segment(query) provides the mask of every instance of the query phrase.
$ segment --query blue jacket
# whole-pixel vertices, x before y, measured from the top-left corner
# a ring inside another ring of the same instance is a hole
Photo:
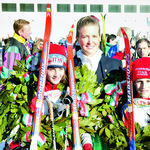
[[[112,58],[116,53],[118,51],[117,46],[118,45],[113,45],[109,50],[107,55]]]

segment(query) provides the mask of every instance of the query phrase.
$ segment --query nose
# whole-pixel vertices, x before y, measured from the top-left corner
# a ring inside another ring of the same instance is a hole
[[[88,37],[88,43],[91,43],[92,39],[91,37]]]
[[[58,69],[55,69],[54,75],[57,76],[59,73]]]
[[[142,87],[143,89],[147,87],[147,82],[145,80],[142,84]]]

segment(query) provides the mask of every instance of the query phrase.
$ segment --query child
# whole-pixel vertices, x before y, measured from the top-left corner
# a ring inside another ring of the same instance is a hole
[[[48,58],[48,64],[46,80],[45,89],[44,97],[43,108],[43,114],[47,115],[49,114],[48,105],[48,101],[49,101],[54,104],[52,105],[57,105],[57,109],[58,110],[54,109],[54,117],[58,116],[65,110],[66,106],[66,105],[61,103],[61,99],[60,98],[62,93],[57,87],[57,86],[60,82],[65,84],[66,83],[67,83],[65,76],[66,64],[67,59],[66,58],[65,50],[63,47],[56,44],[51,44],[50,46],[50,50]],[[36,99],[35,97],[32,101],[31,107],[34,112],[36,109]]]
[[[62,93],[57,87],[58,84],[61,83],[67,83],[66,80],[65,76],[66,64],[67,59],[66,58],[65,49],[61,46],[55,44],[51,44],[50,46],[50,50],[48,58],[48,64],[46,80],[45,88],[44,99],[43,105],[42,114],[47,115],[49,115],[49,107],[48,105],[50,101],[53,105],[58,107],[53,107],[54,115],[55,118],[63,114],[63,113],[66,109],[66,104],[70,104],[72,101],[71,97],[67,97],[67,101],[64,97],[61,101],[60,97],[62,97]],[[10,145],[9,143],[10,149],[11,150],[15,150],[20,149],[18,150],[23,150],[23,149],[19,143],[13,143],[12,141]],[[33,112],[37,111],[36,110],[36,97],[32,99],[32,102],[30,106]]]
[[[119,60],[107,57],[103,55],[102,56],[102,52],[99,47],[100,47],[100,26],[98,20],[93,17],[89,16],[87,16],[80,19],[77,24],[76,33],[76,38],[81,47],[81,49],[77,51],[77,53],[74,58],[74,62],[75,66],[80,66],[85,64],[87,65],[89,70],[94,71],[96,71],[98,84],[99,83],[102,83],[103,80],[102,79],[106,77],[108,73],[114,73],[117,71],[122,71],[122,62]]]
[[[142,58],[136,59],[132,64],[132,72],[133,82],[135,89],[136,93],[134,93],[134,97],[136,97],[133,99],[134,105],[134,121],[139,123],[141,128],[142,128],[147,125],[150,125],[150,89],[150,58],[148,57],[144,57]],[[124,104],[121,111],[123,116],[123,118],[122,116],[124,123],[126,127],[128,123],[128,115],[127,108],[127,104]]]

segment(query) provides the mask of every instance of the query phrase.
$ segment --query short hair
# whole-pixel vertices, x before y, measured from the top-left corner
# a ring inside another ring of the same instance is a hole
[[[90,24],[97,25],[99,29],[99,36],[100,34],[100,25],[97,19],[91,16],[84,16],[86,17],[82,17],[77,23],[76,32],[76,38],[79,37],[79,30],[83,27]]]
[[[107,43],[111,42],[110,41],[110,39],[115,40],[116,39],[116,35],[115,34],[111,34],[109,35],[108,35],[107,39]]]
[[[143,42],[146,42],[149,48],[150,46],[150,41],[145,38],[141,38],[143,39],[139,39],[136,43],[136,50],[138,46],[138,45]]]
[[[17,33],[18,35],[18,31],[23,28],[24,25],[30,24],[30,22],[26,20],[22,19],[17,19],[19,20],[14,21],[13,28],[16,34]]]

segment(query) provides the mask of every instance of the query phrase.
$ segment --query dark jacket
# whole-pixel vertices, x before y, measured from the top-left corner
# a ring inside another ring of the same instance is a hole
[[[107,57],[107,56],[102,55],[101,59],[100,59],[96,73],[97,75],[97,79],[98,83],[102,83],[103,79],[103,78],[107,77],[107,75],[108,73],[113,74],[114,74],[118,71],[122,71],[122,62],[119,60]],[[74,63],[75,67],[77,66],[81,66],[82,64],[81,59],[76,56],[78,55],[75,55],[74,59]]]

